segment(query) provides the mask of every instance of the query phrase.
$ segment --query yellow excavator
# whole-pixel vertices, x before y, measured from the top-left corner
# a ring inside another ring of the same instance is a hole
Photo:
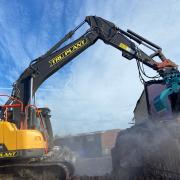
[[[52,174],[58,178],[64,179],[73,173],[73,167],[71,163],[60,158],[58,160],[58,154],[61,151],[54,150],[53,143],[53,134],[50,119],[50,110],[47,108],[37,108],[33,101],[35,93],[41,84],[52,75],[77,56],[100,39],[106,44],[113,46],[122,52],[122,56],[129,60],[136,59],[139,71],[139,72],[144,73],[141,65],[143,64],[157,71],[161,79],[161,83],[164,83],[166,87],[166,91],[162,90],[154,100],[154,106],[158,112],[166,109],[167,107],[165,101],[164,101],[170,94],[175,93],[179,90],[180,75],[176,64],[169,60],[163,55],[161,47],[158,46],[130,30],[125,31],[117,27],[112,23],[100,17],[94,16],[87,16],[83,22],[73,30],[71,31],[48,51],[43,55],[32,61],[27,69],[22,73],[17,81],[13,85],[13,90],[11,96],[7,96],[7,102],[3,105],[1,105],[0,122],[0,174],[10,174],[23,175],[28,173],[35,174],[40,177],[44,174],[46,178],[48,173]],[[62,47],[60,47],[64,42],[71,38],[74,34],[84,23],[88,23],[90,27],[83,35],[74,41]],[[153,51],[150,55],[141,50],[137,45],[140,44]],[[154,59],[159,56],[160,61],[158,62]],[[7,95],[0,95],[2,97]]]

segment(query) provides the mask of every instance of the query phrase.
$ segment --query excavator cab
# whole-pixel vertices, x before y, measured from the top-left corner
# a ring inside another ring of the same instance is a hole
[[[35,157],[40,157],[48,152],[48,148],[52,147],[52,129],[50,123],[50,117],[49,112],[51,111],[47,108],[41,108],[39,109],[33,105],[28,105],[25,107],[23,107],[23,104],[18,100],[8,96],[7,97],[12,99],[12,103],[7,105],[1,105],[0,132],[0,160],[6,160],[14,158],[18,159],[19,157],[22,161],[23,157],[25,159]],[[14,111],[18,109],[21,113],[20,126],[13,118]],[[28,121],[29,118],[33,119],[33,126],[29,126]],[[23,108],[25,108],[25,115],[23,112]],[[4,94],[0,96],[5,96]],[[30,116],[31,113],[31,118]]]
[[[35,106],[30,104],[24,107],[22,103],[18,100],[12,97],[7,97],[12,99],[11,103],[0,106],[0,146],[0,173],[4,176],[9,175],[16,179],[20,179],[26,177],[31,179],[30,177],[38,179],[66,179],[73,174],[74,170],[73,165],[69,162],[67,162],[65,158],[71,158],[73,153],[65,151],[63,148],[56,147],[55,149],[53,146],[53,136],[52,129],[50,121],[50,117],[51,117],[49,108],[38,108]],[[17,110],[21,113],[21,118],[19,122],[14,119],[14,115],[17,111]]]

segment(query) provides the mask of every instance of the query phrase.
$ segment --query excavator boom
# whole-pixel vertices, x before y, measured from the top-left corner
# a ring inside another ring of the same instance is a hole
[[[161,65],[152,59],[156,56],[158,56],[164,61],[165,56],[162,53],[160,47],[136,34],[129,30],[126,32],[117,27],[112,23],[99,17],[93,16],[87,16],[85,20],[79,26],[69,33],[52,48],[44,55],[32,61],[29,66],[21,75],[19,79],[15,82],[14,86],[13,95],[21,100],[25,105],[29,103],[31,98],[35,93],[39,86],[49,77],[85,50],[90,46],[94,44],[99,38],[105,43],[114,47],[121,51],[123,56],[128,60],[135,59],[155,70],[158,70]],[[80,28],[86,21],[90,26],[86,33],[76,40],[69,44],[61,48],[58,47],[72,36],[78,28]],[[152,55],[148,55],[136,46],[135,42],[141,44],[150,43],[146,46],[154,46],[150,48],[155,51]],[[171,64],[167,64],[173,68],[177,68],[175,64]]]

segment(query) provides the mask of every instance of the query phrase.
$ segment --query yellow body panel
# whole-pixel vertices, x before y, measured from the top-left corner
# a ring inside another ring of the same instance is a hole
[[[46,147],[46,142],[43,137],[41,133],[37,130],[21,130],[17,129],[15,124],[5,121],[0,121],[0,144],[4,144],[8,150],[18,150],[37,149],[45,149]]]
[[[15,150],[16,148],[16,143],[17,145],[16,140],[16,136],[17,128],[10,123],[8,122],[3,121],[5,122],[0,123],[0,132],[1,130],[1,126],[2,124],[3,132],[3,139],[4,143],[9,150]]]
[[[2,122],[0,120],[0,145],[3,141],[3,129],[1,124]]]
[[[45,148],[45,143],[44,139],[42,135],[39,131],[35,130],[20,130],[18,131],[17,132],[17,149],[31,149],[29,148],[33,149],[38,148],[38,149],[43,148]]]

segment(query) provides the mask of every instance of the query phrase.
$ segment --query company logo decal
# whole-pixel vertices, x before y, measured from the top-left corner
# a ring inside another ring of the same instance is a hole
[[[81,48],[86,44],[87,44],[88,39],[87,41],[87,39],[83,39],[79,41],[64,51],[60,54],[59,54],[49,61],[50,65],[50,67],[52,67],[56,64],[64,59],[73,53]]]

